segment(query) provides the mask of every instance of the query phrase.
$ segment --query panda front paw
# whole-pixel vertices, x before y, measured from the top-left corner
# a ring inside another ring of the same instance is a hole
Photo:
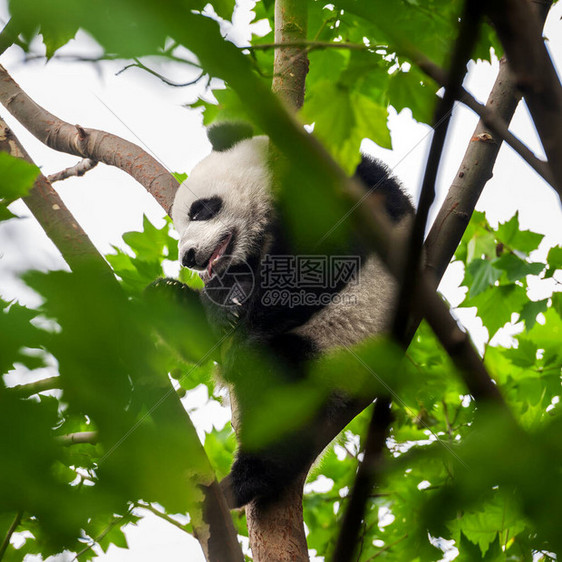
[[[256,499],[267,501],[271,500],[279,496],[285,484],[282,479],[276,478],[276,466],[257,455],[240,452],[232,467],[230,474],[223,479],[220,484],[230,509],[240,508]]]

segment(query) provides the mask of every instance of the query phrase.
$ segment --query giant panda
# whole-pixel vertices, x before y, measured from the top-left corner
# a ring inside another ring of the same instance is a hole
[[[222,334],[232,334],[239,346],[233,348],[234,360],[229,362],[230,368],[244,376],[244,360],[236,361],[237,354],[244,358],[243,348],[256,347],[264,351],[288,381],[305,377],[307,362],[344,346],[352,346],[389,327],[396,289],[392,279],[376,256],[367,249],[359,249],[359,265],[349,278],[337,281],[333,286],[307,289],[311,299],[296,304],[265,302],[264,296],[271,288],[265,281],[264,265],[276,259],[298,258],[288,243],[272,191],[272,180],[268,162],[269,140],[263,136],[252,137],[244,128],[240,134],[210,135],[214,150],[197,165],[178,189],[172,208],[173,223],[179,234],[179,258],[181,265],[199,273],[204,283],[201,297],[210,322]],[[230,473],[221,483],[230,508],[238,508],[252,501],[269,502],[279,497],[287,486],[306,473],[325,445],[325,431],[337,410],[357,408],[353,400],[336,391],[325,399],[309,423],[258,450],[249,450],[241,443]],[[355,174],[371,193],[383,198],[388,217],[399,226],[408,224],[414,210],[408,197],[383,163],[363,155]],[[249,384],[237,386],[235,376],[228,379],[233,382],[233,394],[248,392]],[[289,297],[297,293],[302,296],[302,287],[289,288]]]

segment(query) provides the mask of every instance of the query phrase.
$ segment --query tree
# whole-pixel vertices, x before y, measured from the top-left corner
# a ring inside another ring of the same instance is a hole
[[[494,228],[473,208],[490,174],[503,139],[561,194],[562,91],[540,34],[548,2],[533,11],[527,1],[390,3],[340,0],[334,3],[289,1],[261,2],[255,6],[256,19],[268,19],[274,32],[239,48],[221,36],[218,23],[231,20],[235,2],[99,2],[94,13],[90,4],[56,0],[46,10],[34,0],[11,1],[11,19],[0,36],[4,48],[15,42],[26,50],[39,30],[50,57],[82,27],[103,47],[103,58],[123,58],[150,72],[147,55],[176,59],[190,51],[185,63],[199,67],[202,76],[224,80],[210,82],[219,105],[200,100],[205,123],[241,117],[269,135],[276,147],[281,205],[301,247],[320,240],[320,252],[329,253],[353,224],[386,261],[402,287],[392,334],[351,350],[345,350],[314,365],[300,403],[280,400],[295,388],[275,386],[253,412],[256,443],[280,428],[269,421],[271,403],[280,404],[280,413],[305,420],[328,381],[359,397],[364,410],[336,421],[343,432],[308,479],[322,475],[334,481],[330,492],[306,494],[303,505],[310,535],[305,539],[301,509],[302,483],[266,511],[253,504],[246,511],[254,560],[305,560],[308,546],[335,560],[386,558],[394,560],[439,560],[450,539],[465,559],[546,559],[561,550],[558,524],[562,493],[558,475],[562,451],[556,438],[562,362],[560,292],[533,302],[525,291],[530,278],[553,280],[562,265],[562,248],[551,248],[542,262],[531,256],[542,236],[520,229],[517,216]],[[24,281],[44,298],[36,310],[3,301],[2,373],[18,364],[32,370],[55,358],[59,376],[28,385],[0,389],[2,427],[0,492],[2,556],[9,561],[37,551],[45,557],[64,548],[92,558],[91,544],[124,544],[120,528],[137,518],[140,505],[196,535],[209,561],[243,559],[217,480],[229,470],[234,444],[229,428],[208,434],[204,450],[177,396],[203,382],[214,390],[211,374],[221,357],[194,292],[173,297],[144,288],[163,275],[162,261],[178,259],[168,224],[160,230],[145,221],[143,232],[124,235],[133,255],[121,252],[102,258],[51,187],[4,124],[2,139],[2,220],[13,218],[7,205],[21,196],[58,248],[72,271],[24,274]],[[436,124],[411,242],[399,253],[391,246],[388,228],[378,206],[359,205],[360,191],[346,175],[356,166],[363,137],[388,146],[387,107],[410,108],[417,120]],[[140,148],[104,132],[66,124],[37,105],[1,69],[0,102],[46,145],[84,158],[78,168],[61,174],[84,173],[98,162],[118,166],[147,188],[167,211],[179,181]],[[452,106],[457,98],[482,116],[448,196],[425,241],[424,272],[419,264],[428,212]],[[484,355],[478,354],[435,290],[452,256],[465,265],[466,307],[475,307],[489,333]],[[490,48],[508,55],[487,105],[482,107],[461,87],[468,59],[490,57]],[[549,161],[541,161],[506,129],[521,94],[525,97]],[[521,328],[508,348],[489,343],[493,335],[511,320]],[[19,550],[8,545],[13,532],[26,529],[34,535]],[[356,212],[330,237],[323,236],[353,207]],[[301,221],[297,210],[313,206],[320,210]],[[238,533],[245,534],[243,514],[234,513]],[[396,253],[406,255],[404,270],[397,264]],[[305,132],[301,123],[314,124],[314,136]],[[173,516],[189,513],[187,525]],[[338,433],[328,427],[326,444]],[[42,394],[52,388],[63,390],[54,396]],[[249,379],[257,366],[247,361]]]

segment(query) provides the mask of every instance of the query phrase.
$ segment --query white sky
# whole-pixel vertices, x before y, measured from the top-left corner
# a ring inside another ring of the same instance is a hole
[[[42,61],[24,63],[20,49],[11,48],[1,57],[0,61],[32,99],[67,122],[109,131],[146,147],[171,171],[187,172],[210,151],[199,112],[186,109],[183,104],[194,101],[203,91],[202,85],[173,89],[138,69],[130,69],[116,77],[123,64],[106,62],[98,66],[53,60],[46,64]],[[158,226],[162,225],[163,210],[133,179],[119,170],[100,164],[82,178],[74,178],[55,184],[60,195],[101,252],[108,253],[113,245],[122,246],[122,232],[141,229],[143,212]],[[491,222],[507,220],[519,209],[521,227],[545,234],[542,248],[562,242],[560,202],[556,194],[509,147],[503,146],[496,164],[494,178],[488,183],[477,208],[486,211]],[[33,305],[37,299],[17,279],[16,274],[29,268],[54,269],[66,267],[55,248],[22,204],[17,202],[13,207],[14,212],[28,218],[0,223],[0,293],[5,299],[16,298],[21,302]],[[106,562],[156,560],[197,562],[204,559],[195,540],[151,515],[127,532],[130,550],[112,548],[98,559]],[[389,120],[394,150],[387,151],[365,141],[363,148],[387,162],[416,201],[429,139],[430,127],[415,123],[407,110],[398,115],[392,113]],[[463,156],[478,118],[461,106],[455,112],[451,134],[439,177],[437,209],[442,200]],[[52,151],[29,134],[2,108],[1,114],[46,175],[77,163],[78,158]],[[484,102],[496,76],[497,64],[473,64],[466,85],[476,98]],[[551,53],[559,68],[562,63],[562,6],[559,2],[551,11],[545,31]],[[540,156],[542,152],[525,108],[521,103],[512,124],[512,130]],[[226,415],[214,406],[193,414],[198,430],[224,424]],[[452,268],[441,288],[453,305],[462,301],[462,293],[455,289],[461,278],[461,268]],[[58,53],[91,55],[96,52],[95,44],[82,34]],[[197,75],[191,70],[172,63],[165,66],[153,65],[173,81],[186,82]],[[463,310],[458,314],[479,342],[483,337],[481,325],[472,311]],[[240,29],[229,32],[242,42],[247,38],[247,16],[239,15]],[[188,401],[194,406],[205,402],[205,393],[200,390]],[[538,298],[550,287],[539,284],[533,288],[533,298]],[[7,11],[4,0],[0,0],[0,17],[5,21]]]

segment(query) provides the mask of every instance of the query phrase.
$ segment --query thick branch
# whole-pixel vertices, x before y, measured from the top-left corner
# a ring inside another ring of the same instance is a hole
[[[297,110],[301,108],[304,102],[305,80],[308,70],[308,60],[306,47],[293,46],[289,48],[280,48],[275,51],[274,68],[274,76],[271,90],[279,95],[290,108]],[[306,39],[307,25],[307,10],[306,3],[301,0],[276,0],[275,7],[275,43],[280,44],[287,42],[293,43]]]
[[[246,513],[253,558],[257,562],[265,562],[274,560],[278,562],[305,562],[309,561],[307,544],[303,528],[303,488],[306,477],[306,472],[286,490],[280,500],[270,505],[263,505],[253,502],[247,506]]]
[[[78,270],[83,267],[92,267],[92,263],[100,274],[114,279],[111,269],[97,250],[86,233],[80,226],[72,214],[44,176],[40,174],[28,196],[22,199],[36,218],[43,229],[58,249],[69,266],[73,270]],[[16,157],[22,158],[29,162],[33,163],[31,159],[5,122],[0,117],[0,151],[5,151]]]
[[[426,241],[426,267],[434,276],[434,286],[438,285],[461,239],[484,187],[493,174],[493,169],[501,144],[501,139],[494,138],[488,127],[480,120],[471,138],[469,145],[444,202],[434,222]],[[486,107],[492,108],[506,122],[510,121],[521,97],[516,87],[508,63],[502,59],[498,76],[487,101]]]
[[[0,101],[16,119],[41,141],[55,150],[87,158],[120,168],[129,174],[148,190],[164,209],[169,213],[178,185],[177,180],[158,162],[138,146],[115,135],[94,129],[87,129],[67,123],[51,114],[33,101],[9,75],[4,68],[0,65]]]
[[[111,276],[110,282],[116,283],[113,273],[52,187],[46,178],[40,174],[31,192],[24,200],[49,237],[55,244],[73,271],[87,266],[89,271],[96,271],[100,275]],[[205,503],[202,523],[194,529],[208,562],[242,562],[243,555],[239,546],[231,517],[218,482],[212,477],[209,484],[202,487],[205,494]],[[184,428],[188,432],[196,433],[188,416],[176,395],[172,393],[175,398],[152,410],[155,420],[163,419]],[[0,150],[8,151],[15,156],[31,160],[6,124],[0,119]],[[89,442],[92,437],[91,431],[83,434],[75,434],[61,438],[64,443]],[[204,449],[200,447],[199,452],[206,459]],[[194,434],[190,443],[197,439]],[[209,463],[209,474],[213,473]]]
[[[425,243],[426,255],[426,268],[433,276],[433,285],[437,287],[462,237],[485,185],[492,176],[493,167],[501,146],[501,138],[494,137],[495,131],[489,127],[489,121],[482,119],[478,123],[446,198],[432,226]],[[501,59],[499,72],[486,104],[487,111],[494,113],[501,122],[509,124],[521,97],[512,72],[506,60]],[[551,2],[546,1],[541,3],[533,3],[533,7],[543,25]]]
[[[536,13],[532,10],[528,0],[496,0],[488,3],[489,15],[496,29],[516,78],[517,85],[523,94],[539,135],[555,180],[555,187],[562,199],[562,87],[543,40],[541,31],[542,27]]]

